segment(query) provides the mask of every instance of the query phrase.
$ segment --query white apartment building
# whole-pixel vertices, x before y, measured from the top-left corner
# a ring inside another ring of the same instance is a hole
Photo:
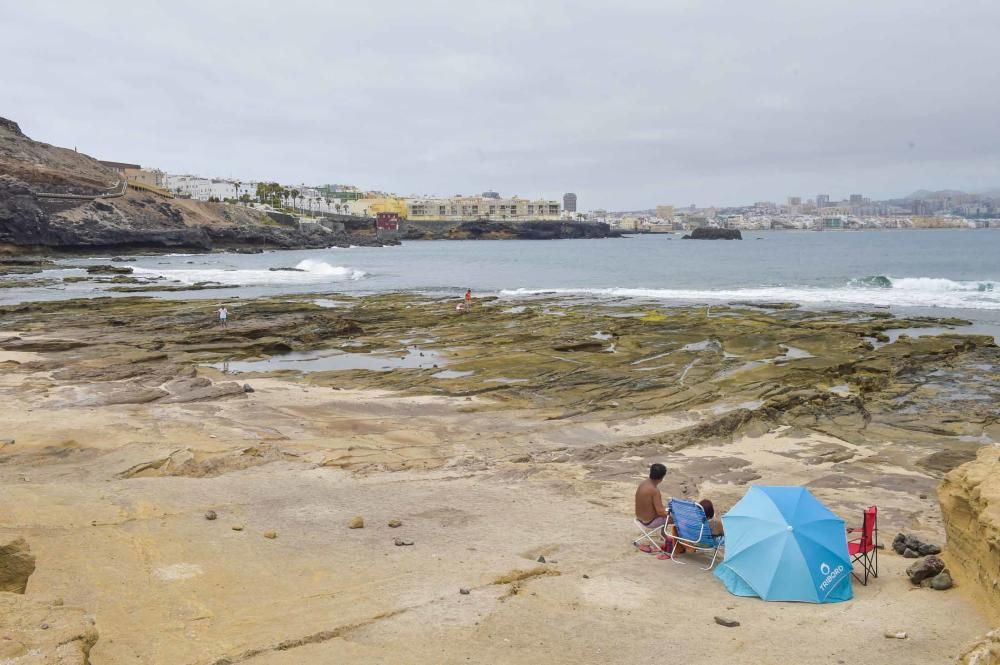
[[[164,179],[164,187],[176,195],[189,197],[196,200],[207,201],[214,198],[221,200],[230,199],[237,199],[245,194],[253,198],[256,197],[256,182],[240,182],[217,178],[210,179],[191,175],[179,175],[165,174]]]

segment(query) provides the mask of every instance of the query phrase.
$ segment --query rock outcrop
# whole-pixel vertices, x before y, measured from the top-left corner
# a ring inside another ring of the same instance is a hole
[[[165,198],[147,192],[118,189],[122,184],[116,172],[87,155],[35,141],[25,136],[15,122],[0,117],[0,247],[9,251],[50,250],[147,250],[190,249],[204,251],[220,248],[321,248],[331,246],[396,244],[394,240],[381,241],[370,228],[362,232],[331,231],[317,225],[299,229],[296,223],[288,225],[262,211],[234,205]]]
[[[31,553],[27,542],[22,538],[18,538],[4,545],[0,545],[0,592],[5,592],[19,594],[25,593],[28,580],[35,570],[35,558]]]
[[[439,222],[406,222],[403,227],[403,239],[512,239],[535,240],[566,239],[583,239],[619,237],[619,233],[611,230],[607,223],[590,223],[559,221],[541,221],[507,222],[483,220],[457,222],[452,224]]]
[[[1000,627],[988,633],[982,638],[966,649],[958,661],[960,665],[995,665],[1000,664]]]
[[[953,470],[946,475],[938,490],[947,536],[947,542],[944,554],[950,570],[963,589],[975,596],[982,604],[994,622],[1000,623],[1000,448],[988,446],[980,450],[976,459]]]
[[[0,663],[16,665],[89,665],[89,653],[98,640],[98,632],[93,619],[87,616],[83,609],[65,606],[59,601],[39,602],[20,595],[0,593]]]
[[[742,236],[740,230],[736,229],[728,229],[708,227],[704,227],[694,229],[691,234],[682,236],[682,239],[702,239],[715,240],[719,239],[726,240],[742,240]]]
[[[981,449],[976,459],[950,471],[945,477],[938,490],[948,540],[944,554],[950,569],[966,591],[978,601],[995,625],[1000,622],[1000,448],[989,446]],[[962,665],[1000,665],[1000,628],[996,628],[968,648],[957,661]]]

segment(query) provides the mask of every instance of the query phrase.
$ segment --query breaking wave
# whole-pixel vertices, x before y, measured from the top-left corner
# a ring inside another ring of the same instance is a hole
[[[301,261],[292,268],[269,270],[216,269],[205,268],[197,269],[157,269],[133,267],[134,275],[138,277],[158,277],[188,285],[206,282],[212,282],[227,285],[278,285],[321,284],[326,282],[353,281],[360,280],[368,275],[364,271],[344,266],[334,266],[322,261],[307,259]]]
[[[880,288],[916,291],[946,291],[985,292],[1000,291],[1000,282],[988,280],[982,281],[958,281],[942,278],[919,277],[907,278],[895,278],[883,275],[876,275],[851,280],[847,286],[859,288]]]
[[[842,287],[816,287],[790,286],[707,289],[609,288],[586,289],[582,288],[525,289],[502,290],[501,296],[570,295],[604,298],[628,298],[688,302],[741,301],[790,302],[805,304],[841,304],[881,306],[958,308],[967,309],[1000,310],[1000,282],[990,280],[964,281],[925,277],[899,278],[878,275],[851,280]]]

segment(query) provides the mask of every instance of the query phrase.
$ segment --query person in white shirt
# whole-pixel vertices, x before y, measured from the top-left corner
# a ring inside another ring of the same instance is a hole
[[[217,311],[219,318],[219,322],[222,327],[227,327],[228,311],[225,305],[223,305]]]

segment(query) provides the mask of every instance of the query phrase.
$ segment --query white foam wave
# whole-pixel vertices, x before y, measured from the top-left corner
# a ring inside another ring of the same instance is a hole
[[[892,288],[859,288],[850,286],[825,288],[795,287],[766,287],[715,289],[600,288],[593,289],[573,288],[501,290],[501,296],[573,295],[603,298],[630,298],[650,300],[693,302],[738,301],[789,302],[804,304],[840,304],[882,306],[954,308],[967,309],[1000,310],[1000,290],[985,289],[980,287],[983,282],[962,283],[928,278],[908,278],[892,281]],[[976,284],[975,288],[955,288],[939,283],[943,281],[953,284]]]
[[[321,261],[307,259],[298,263],[293,270],[256,270],[197,268],[193,269],[159,269],[134,267],[134,274],[139,277],[159,277],[184,284],[190,285],[202,282],[212,282],[227,285],[277,285],[320,284],[333,281],[353,281],[362,279],[367,275],[364,271],[348,267],[331,265]]]
[[[954,291],[987,292],[995,291],[1000,292],[1000,282],[990,280],[980,281],[957,281],[941,278],[916,277],[912,278],[897,278],[889,277],[893,289],[898,289],[916,291]]]

